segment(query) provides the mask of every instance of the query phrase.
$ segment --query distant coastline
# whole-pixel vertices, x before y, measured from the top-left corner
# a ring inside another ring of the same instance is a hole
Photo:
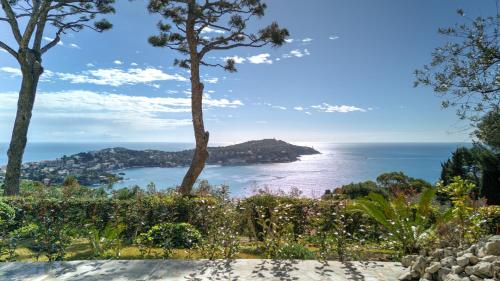
[[[111,183],[122,179],[119,174],[121,170],[133,168],[145,168],[160,167],[165,168],[184,167],[189,165],[193,154],[193,150],[170,151],[171,152],[150,149],[144,150],[135,150],[118,147],[79,153],[53,160],[47,160],[24,163],[22,170],[23,178],[43,182],[47,184],[61,184],[67,176],[75,176],[81,184],[92,186]],[[310,147],[293,145],[276,139],[266,139],[255,141],[250,141],[234,145],[208,148],[210,156],[206,164],[227,166],[259,164],[266,163],[285,163],[297,161],[301,155],[319,154],[318,151]]]

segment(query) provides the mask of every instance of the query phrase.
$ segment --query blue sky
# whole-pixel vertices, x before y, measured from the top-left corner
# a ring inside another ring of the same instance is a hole
[[[206,127],[211,133],[211,142],[231,142],[272,137],[290,141],[345,142],[424,142],[469,141],[467,123],[458,121],[453,109],[441,110],[440,101],[429,88],[413,88],[413,71],[429,62],[431,50],[444,42],[436,29],[453,25],[463,20],[454,12],[461,7],[471,16],[488,14],[495,6],[494,0],[474,1],[397,1],[267,0],[268,8],[265,18],[255,21],[251,28],[257,28],[275,20],[290,30],[292,40],[281,48],[239,49],[228,52],[214,52],[208,55],[215,62],[227,57],[237,57],[238,73],[226,73],[218,69],[202,68],[206,91],[205,106]],[[150,47],[147,37],[156,33],[155,25],[159,18],[146,12],[145,1],[117,1],[117,13],[109,18],[115,26],[112,30],[101,34],[89,31],[65,35],[62,39],[63,44],[51,49],[44,57],[45,75],[40,84],[29,136],[31,142],[168,141],[193,142],[189,108],[189,76],[186,71],[172,66],[172,61],[179,55],[169,50]],[[0,143],[9,141],[20,82],[17,63],[5,52],[0,51]],[[12,43],[7,26],[0,22],[0,39]],[[44,36],[51,38],[54,34],[48,31]],[[216,34],[207,31],[207,36]]]

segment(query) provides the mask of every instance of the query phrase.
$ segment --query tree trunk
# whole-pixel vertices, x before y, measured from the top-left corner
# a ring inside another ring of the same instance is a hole
[[[39,78],[43,71],[40,56],[31,50],[21,50],[19,53],[19,61],[21,65],[22,77],[22,82],[18,100],[17,111],[10,144],[8,152],[8,161],[4,185],[4,195],[10,196],[19,194],[19,188],[21,173],[22,160],[27,141],[27,135],[33,108]]]
[[[191,80],[191,103],[192,119],[196,145],[193,157],[189,168],[183,179],[180,190],[183,195],[189,195],[191,192],[194,184],[204,168],[208,155],[207,147],[209,139],[209,132],[205,131],[203,118],[202,101],[204,86],[200,79],[200,59],[197,50],[198,43],[196,39],[194,28],[195,28],[194,16],[190,15],[187,22],[186,34],[189,47]]]

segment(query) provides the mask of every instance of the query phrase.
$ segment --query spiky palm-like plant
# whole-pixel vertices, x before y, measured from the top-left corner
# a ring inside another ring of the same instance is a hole
[[[418,251],[418,240],[433,226],[430,222],[431,206],[431,202],[435,194],[435,189],[429,188],[422,192],[417,203],[412,202],[402,195],[387,199],[379,194],[371,193],[366,197],[355,200],[351,208],[364,212],[386,228],[390,236],[394,241],[398,243],[403,254],[414,253]]]

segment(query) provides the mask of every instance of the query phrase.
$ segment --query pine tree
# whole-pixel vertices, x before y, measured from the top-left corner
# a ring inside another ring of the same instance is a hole
[[[202,108],[202,102],[204,86],[200,78],[200,66],[219,67],[230,72],[236,72],[234,59],[227,59],[224,64],[216,62],[210,62],[206,59],[209,52],[215,51],[228,50],[241,47],[262,47],[267,45],[278,46],[282,45],[289,34],[287,30],[280,28],[276,22],[255,33],[247,32],[247,25],[252,19],[262,17],[266,9],[266,5],[259,0],[207,0],[203,1],[191,0],[150,0],[148,8],[150,12],[162,15],[166,22],[161,21],[158,23],[159,35],[149,37],[149,42],[155,47],[165,47],[177,51],[182,55],[182,59],[175,59],[174,64],[190,70],[191,78],[191,108],[196,147],[190,167],[183,179],[181,186],[181,192],[185,195],[190,193],[196,180],[204,168],[208,155],[207,147],[209,139],[209,132],[205,131]],[[220,35],[213,37],[206,37],[201,34],[211,29],[219,31]]]
[[[0,23],[4,22],[9,25],[16,47],[12,47],[6,42],[0,40],[0,47],[9,53],[18,61],[22,75],[22,81],[19,96],[16,116],[8,153],[8,162],[4,185],[4,195],[15,195],[19,193],[19,186],[22,160],[27,140],[27,135],[40,76],[43,74],[42,55],[55,46],[60,42],[62,34],[69,32],[78,32],[86,28],[101,32],[113,27],[106,19],[96,20],[97,15],[114,13],[113,0],[5,0],[0,0],[4,15],[0,17]],[[53,29],[55,33],[53,39],[44,45],[42,41],[49,36],[45,34]],[[47,28],[50,24],[53,28]],[[23,31],[20,22],[24,27]]]

